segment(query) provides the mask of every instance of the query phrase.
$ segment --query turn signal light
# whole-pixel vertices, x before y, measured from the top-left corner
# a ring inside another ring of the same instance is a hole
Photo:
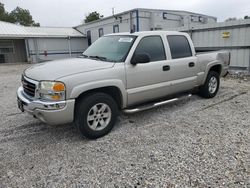
[[[56,82],[58,83],[55,83],[53,87],[53,91],[57,92],[64,91],[65,91],[65,87],[63,83],[62,83]]]

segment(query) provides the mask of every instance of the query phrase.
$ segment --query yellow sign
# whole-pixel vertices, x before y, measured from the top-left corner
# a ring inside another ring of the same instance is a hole
[[[230,36],[230,32],[223,32],[222,35],[223,38],[229,38]]]

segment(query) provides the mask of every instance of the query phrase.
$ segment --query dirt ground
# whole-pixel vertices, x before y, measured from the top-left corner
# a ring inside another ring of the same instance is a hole
[[[150,110],[131,115],[122,114],[112,132],[106,136],[97,140],[91,141],[81,137],[73,124],[50,126],[40,122],[29,115],[18,110],[16,100],[16,91],[19,85],[22,71],[30,65],[0,65],[0,187],[70,187],[74,188],[91,187],[250,187],[250,82],[245,79],[226,78],[221,80],[221,89],[215,98],[207,100],[194,95],[190,98]]]

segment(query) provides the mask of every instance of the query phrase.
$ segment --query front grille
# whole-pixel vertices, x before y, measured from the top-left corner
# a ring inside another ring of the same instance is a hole
[[[22,85],[25,93],[30,96],[33,97],[35,97],[35,93],[36,85],[28,81],[23,77],[25,76],[22,76]]]

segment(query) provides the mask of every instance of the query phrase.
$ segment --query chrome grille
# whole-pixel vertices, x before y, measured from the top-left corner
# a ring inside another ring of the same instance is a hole
[[[25,76],[22,76],[22,85],[25,93],[30,96],[33,97],[35,97],[35,93],[36,85],[30,82],[23,77]]]

